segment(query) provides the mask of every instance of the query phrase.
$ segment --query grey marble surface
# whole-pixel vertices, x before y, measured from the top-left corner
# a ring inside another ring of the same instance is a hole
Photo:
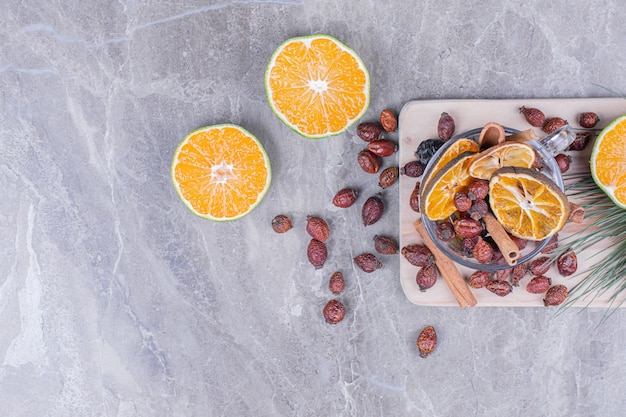
[[[326,1],[31,1],[5,0],[0,21],[0,411],[7,416],[623,416],[626,357],[626,310],[619,310],[600,326],[603,309],[571,310],[559,315],[545,308],[434,308],[410,304],[400,286],[398,257],[384,257],[385,269],[367,275],[352,268],[351,257],[371,249],[374,233],[398,234],[398,187],[383,191],[389,208],[380,222],[364,231],[357,206],[341,212],[329,203],[335,191],[350,182],[365,194],[377,192],[377,179],[359,171],[354,156],[364,146],[352,129],[338,137],[314,141],[301,138],[275,118],[266,101],[262,77],[270,55],[283,40],[296,35],[328,32],[353,47],[363,59],[371,74],[371,103],[366,119],[374,119],[384,107],[397,111],[411,99],[581,97],[610,96],[597,83],[626,94],[626,14],[620,0],[579,1]],[[238,123],[258,136],[272,159],[273,183],[263,202],[248,216],[235,222],[215,223],[193,216],[178,199],[168,177],[172,154],[185,133],[207,124]],[[306,261],[305,217],[310,213],[325,216],[332,227],[329,262],[317,272]],[[334,270],[343,270],[348,286],[340,298],[348,308],[346,319],[336,327],[325,324],[320,311],[330,297],[327,279]],[[440,344],[429,359],[418,358],[415,337],[425,325],[435,325]],[[292,216],[296,228],[283,236],[271,232],[270,219],[281,212]]]

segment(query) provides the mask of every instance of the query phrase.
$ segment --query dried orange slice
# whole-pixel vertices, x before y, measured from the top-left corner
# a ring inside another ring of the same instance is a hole
[[[612,199],[615,204],[622,208],[626,209],[626,115],[622,115],[613,121],[603,129],[596,139],[592,152],[590,160],[590,168],[592,176],[597,185]]]
[[[437,172],[448,163],[453,159],[462,154],[466,152],[470,152],[477,153],[479,150],[479,146],[477,142],[471,139],[467,138],[462,138],[455,140],[453,144],[448,147],[441,155],[433,167],[431,171],[433,173]]]
[[[269,159],[262,145],[257,138],[240,126],[224,124],[205,127],[192,132],[184,138],[174,153],[171,171],[172,180],[179,197],[192,212],[201,217],[216,221],[234,220],[242,217],[254,209],[261,201],[269,188],[271,180],[271,169]]]
[[[303,136],[310,138],[320,138],[341,133],[362,117],[369,105],[370,91],[368,71],[359,56],[351,49],[333,37],[323,34],[293,38],[286,41],[278,47],[271,58],[265,73],[265,88],[269,103],[273,111],[284,123]]]
[[[445,219],[455,212],[454,197],[459,192],[465,191],[472,179],[469,173],[469,167],[476,154],[471,152],[466,152],[453,159],[440,170],[436,172],[429,178],[425,187],[420,197],[420,212],[432,221]]]
[[[490,179],[489,190],[489,201],[494,215],[504,228],[516,237],[529,240],[542,240],[552,236],[563,228],[569,216],[569,204],[566,196],[550,178],[532,169],[515,167],[505,167],[496,171]]]
[[[505,142],[486,149],[478,155],[470,167],[470,173],[473,177],[482,179],[489,180],[494,172],[500,168],[510,166],[528,168],[532,166],[535,160],[535,151],[530,145],[520,142]]]

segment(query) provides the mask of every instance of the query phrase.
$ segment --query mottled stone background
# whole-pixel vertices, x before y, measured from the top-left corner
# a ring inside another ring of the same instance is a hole
[[[382,221],[364,231],[357,206],[341,212],[329,203],[335,191],[349,183],[367,194],[378,190],[377,179],[358,170],[355,155],[364,145],[351,130],[337,137],[314,141],[301,138],[278,120],[267,105],[263,82],[265,67],[274,49],[288,37],[314,33],[333,34],[358,52],[371,73],[371,106],[365,118],[374,119],[384,107],[397,111],[412,99],[598,97],[612,95],[598,84],[626,94],[626,14],[621,1],[460,0],[422,1],[153,1],[5,0],[0,18],[0,409],[4,416],[620,416],[626,407],[624,392],[626,360],[626,310],[619,310],[599,327],[606,310],[569,310],[560,315],[543,308],[436,308],[411,305],[400,288],[398,257],[385,257],[385,269],[367,275],[352,268],[351,257],[372,248],[371,237],[377,233],[398,235],[398,187],[383,191],[389,208]],[[263,203],[247,217],[233,223],[214,223],[193,216],[178,199],[168,177],[173,150],[186,133],[204,125],[225,122],[240,124],[258,136],[272,159],[273,183]],[[306,259],[305,215],[320,214],[331,223],[330,258],[323,270],[314,271]],[[321,308],[329,298],[327,279],[334,270],[344,271],[348,289],[340,297],[349,308],[345,321],[333,327],[321,319]],[[418,332],[429,323],[437,327],[440,345],[430,359],[419,359],[414,343]],[[292,216],[296,227],[284,236],[272,233],[269,220],[281,211]]]

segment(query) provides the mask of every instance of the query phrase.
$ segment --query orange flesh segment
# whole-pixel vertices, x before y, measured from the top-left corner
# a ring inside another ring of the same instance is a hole
[[[614,198],[626,206],[626,118],[607,132],[598,144],[597,148],[594,152],[595,174],[596,180],[600,182],[607,192],[613,194]]]

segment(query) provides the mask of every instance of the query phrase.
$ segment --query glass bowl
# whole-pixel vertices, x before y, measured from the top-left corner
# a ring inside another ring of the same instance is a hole
[[[480,263],[469,257],[463,256],[458,250],[453,247],[451,242],[445,242],[439,239],[436,234],[437,222],[429,219],[422,215],[422,221],[429,236],[441,251],[453,261],[463,266],[477,270],[494,271],[512,268],[517,265],[524,263],[532,259],[544,249],[550,242],[550,238],[539,241],[528,241],[526,247],[520,251],[520,255],[515,264],[511,266],[502,259],[488,263]],[[540,172],[549,178],[564,192],[564,186],[563,179],[559,167],[553,156],[567,148],[575,136],[570,127],[562,129],[540,140],[533,140],[526,142],[533,147],[537,154],[543,161],[543,166]],[[423,178],[428,178],[436,162],[442,154],[448,148],[457,140],[461,138],[467,138],[477,141],[483,128],[477,128],[472,130],[456,135],[439,148],[430,160],[423,174]],[[508,127],[503,127],[507,136],[520,132],[521,131]]]

